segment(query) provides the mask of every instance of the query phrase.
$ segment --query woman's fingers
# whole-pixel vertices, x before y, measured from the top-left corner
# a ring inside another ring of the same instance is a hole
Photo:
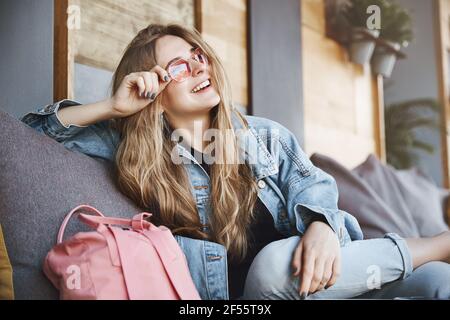
[[[158,93],[157,91],[156,93],[158,94],[170,83],[171,79],[168,73],[168,72],[158,65],[156,65],[151,71],[155,73],[158,77],[156,79],[158,83],[159,87]]]
[[[317,291],[323,279],[325,261],[321,258],[316,258],[314,266],[314,272],[309,290],[310,293],[313,293]]]
[[[158,73],[159,78],[161,81],[162,82],[166,82],[166,83],[170,81],[170,78],[168,72],[158,65],[156,65],[151,71],[156,73],[157,75]]]
[[[291,265],[292,265],[293,272],[293,276],[299,276],[301,268],[302,250],[302,245],[301,240],[295,251],[293,256]]]
[[[139,96],[142,97],[143,97],[144,94],[146,89],[145,82],[143,77],[139,76],[137,79],[136,83],[138,87]]]
[[[160,87],[158,78],[158,74],[152,72],[151,75],[153,89],[150,98],[152,100],[154,100],[159,93],[160,91]]]
[[[333,286],[336,282],[339,276],[340,276],[341,268],[340,255],[339,255],[334,259],[332,269],[332,276],[327,285],[326,288]]]
[[[320,291],[324,289],[328,284],[332,276],[333,261],[335,261],[333,259],[329,259],[325,262],[324,266],[324,270],[322,279],[317,289],[317,291]]]
[[[150,99],[151,94],[154,88],[152,87],[154,87],[151,74],[150,72],[141,72],[140,75],[141,76],[143,77],[145,84],[146,89],[144,93],[144,97],[148,99]]]
[[[159,93],[167,86],[170,81],[170,78],[167,72],[159,66],[155,66],[151,71],[140,72],[132,73],[127,76],[127,81],[131,84],[138,86],[138,93],[141,98],[144,98],[154,100]]]
[[[310,291],[311,284],[315,271],[315,257],[312,252],[308,252],[303,249],[301,262],[302,264],[300,280],[300,289],[299,291],[300,297],[304,299]]]
[[[126,90],[132,90],[132,88],[137,87],[138,95],[140,96],[145,92],[146,88],[145,82],[143,77],[140,74],[136,73],[131,73],[125,77],[126,85],[129,88]]]

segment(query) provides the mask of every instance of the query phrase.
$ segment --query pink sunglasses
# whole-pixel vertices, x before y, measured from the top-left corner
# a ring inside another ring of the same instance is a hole
[[[166,71],[167,71],[169,75],[174,81],[178,82],[182,82],[191,76],[192,72],[191,62],[189,60],[194,60],[195,61],[202,64],[208,65],[208,60],[206,56],[200,48],[196,48],[192,53],[191,58],[188,60],[185,59],[181,58],[169,64]]]

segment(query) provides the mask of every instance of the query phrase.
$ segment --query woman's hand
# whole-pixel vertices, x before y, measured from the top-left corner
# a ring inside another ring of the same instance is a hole
[[[294,276],[299,276],[300,281],[299,292],[302,299],[306,298],[307,294],[316,292],[332,286],[336,281],[340,273],[340,246],[338,238],[332,229],[324,222],[317,221],[310,224],[294,253],[292,262],[292,266],[294,271]]]
[[[165,88],[170,82],[170,78],[166,71],[159,66],[155,66],[150,72],[140,72],[132,73],[124,77],[124,78],[115,94],[111,99],[110,103],[114,117],[126,117],[136,113],[150,104]]]

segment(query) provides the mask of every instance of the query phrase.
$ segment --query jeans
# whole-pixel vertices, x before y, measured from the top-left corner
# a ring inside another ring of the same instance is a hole
[[[343,299],[354,298],[369,299],[422,298],[429,299],[433,298],[450,299],[450,264],[439,262],[432,262],[425,264],[413,271],[412,266],[412,260],[405,240],[395,234],[386,234],[384,238],[354,241],[341,248],[341,274],[334,285],[327,289],[309,295],[307,299]],[[292,257],[300,239],[297,235],[289,238],[273,242],[262,249],[255,258],[250,268],[246,281],[242,300],[253,300],[292,300],[301,299],[298,292],[299,278],[292,276],[293,271],[291,265]]]

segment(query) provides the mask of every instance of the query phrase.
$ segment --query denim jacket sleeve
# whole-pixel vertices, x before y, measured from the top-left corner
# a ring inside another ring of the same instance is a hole
[[[52,104],[48,105],[35,111],[25,114],[20,120],[37,131],[44,134],[65,146],[68,149],[80,152],[92,157],[100,158],[109,161],[113,161],[114,157],[119,141],[119,133],[111,127],[109,121],[102,121],[90,126],[79,126],[71,124],[66,127],[61,122],[58,117],[57,112],[61,109],[74,106],[79,106],[80,103],[70,100],[63,100]]]
[[[299,145],[295,136],[287,129],[280,125],[278,127],[278,158],[278,169],[279,167],[278,179],[281,189],[286,201],[288,214],[297,231],[303,234],[312,222],[318,220],[325,220],[338,236],[342,246],[351,239],[362,239],[363,235],[358,223],[354,217],[338,208],[338,191],[336,182],[334,178],[319,168],[313,165],[309,158]]]

